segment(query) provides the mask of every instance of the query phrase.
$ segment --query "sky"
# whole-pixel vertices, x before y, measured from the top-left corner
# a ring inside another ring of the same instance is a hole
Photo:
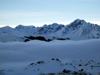
[[[85,21],[100,25],[100,0],[0,0],[0,27],[7,26],[15,27],[20,24],[25,25],[33,25],[37,27],[42,26],[45,24],[50,24],[54,23],[63,24],[65,25],[68,24],[76,19],[84,19]]]

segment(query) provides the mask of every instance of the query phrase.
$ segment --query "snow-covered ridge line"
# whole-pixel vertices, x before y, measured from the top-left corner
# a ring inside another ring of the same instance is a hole
[[[0,70],[0,74],[3,75],[14,75],[18,74],[25,75],[31,75],[29,74],[34,75],[92,75],[96,74],[94,75],[99,75],[100,68],[98,67],[100,67],[100,63],[98,61],[98,63],[93,60],[78,60],[80,61],[72,60],[74,61],[67,63],[69,62],[64,62],[58,59],[59,58],[54,59],[56,58],[52,58],[51,60],[47,61],[41,61],[33,62],[28,65],[19,71],[15,72],[17,71],[11,70],[6,71],[8,70]],[[96,66],[96,67],[93,66],[97,65]]]
[[[100,26],[96,24],[87,23],[86,21],[78,19],[76,19],[76,20],[69,24],[65,26],[61,24],[54,23],[49,25],[45,25],[42,27],[28,26],[18,25],[17,27],[13,28],[12,28],[8,26],[0,28],[0,42],[4,42],[15,41],[20,41],[31,40],[33,40],[28,38],[28,40],[26,37],[31,37],[29,36],[36,37],[44,37],[46,41],[47,40],[52,40],[57,39],[66,40],[64,39],[78,40],[93,39],[95,39],[100,38]]]

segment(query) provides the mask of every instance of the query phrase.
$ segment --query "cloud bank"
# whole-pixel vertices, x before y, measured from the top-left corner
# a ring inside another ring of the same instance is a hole
[[[16,42],[4,43],[0,43],[0,69],[8,69],[6,70],[13,69],[19,69],[23,68],[29,64],[34,61],[43,60],[50,60],[52,58],[59,58],[61,60],[65,61],[69,62],[67,61],[78,60],[94,60],[100,62],[100,45],[99,47],[100,43],[100,40],[96,40],[80,41],[57,41],[57,40],[49,42],[50,43],[42,41],[41,41],[35,40],[37,41],[31,41],[26,43],[20,42]]]

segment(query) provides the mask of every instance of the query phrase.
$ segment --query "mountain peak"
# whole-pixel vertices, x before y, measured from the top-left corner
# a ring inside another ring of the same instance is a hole
[[[19,25],[15,28],[11,28],[7,26],[8,27],[0,28],[0,41],[5,41],[6,37],[5,34],[8,36],[8,35],[11,36],[9,35],[14,35],[14,37],[10,37],[11,38],[6,41],[10,41],[12,38],[12,41],[16,40],[23,41],[26,39],[26,37],[33,36],[34,37],[42,36],[43,37],[47,40],[50,39],[48,40],[59,39],[69,39],[76,40],[87,39],[100,38],[100,27],[99,25],[95,25],[90,23],[87,23],[86,21],[79,19],[74,20],[72,23],[68,24],[70,25],[63,26],[65,25],[55,23],[47,25],[46,24],[43,26],[42,27],[28,26]],[[16,39],[18,37],[20,38]],[[16,37],[15,39],[15,35]],[[25,37],[23,36],[27,36]],[[5,39],[3,39],[4,37]]]
[[[73,21],[70,25],[75,27],[79,25],[82,25],[86,23],[86,21],[79,19],[77,19]]]
[[[85,20],[77,19],[72,22],[77,23],[85,23],[86,21]]]
[[[77,19],[74,21],[81,21],[81,19]]]
[[[2,28],[7,28],[7,29],[12,27],[9,26],[6,26]]]

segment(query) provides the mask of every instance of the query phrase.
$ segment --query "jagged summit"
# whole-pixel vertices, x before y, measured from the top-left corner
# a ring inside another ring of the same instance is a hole
[[[78,19],[74,20],[70,25],[75,26],[82,25],[86,23],[86,21]]]
[[[16,28],[12,28],[8,26],[0,28],[0,41],[2,41],[3,42],[4,40],[5,42],[10,41],[16,41],[14,40],[19,41],[26,41],[24,40],[28,38],[25,37],[30,37],[30,36],[34,37],[38,37],[39,38],[40,36],[44,38],[46,40],[62,39],[66,39],[77,40],[92,39],[96,38],[94,39],[100,38],[100,26],[96,24],[87,23],[86,21],[78,19],[75,20],[69,24],[65,26],[66,25],[60,24],[55,23],[48,25],[45,24],[45,25],[41,27],[29,26],[18,25]],[[9,36],[9,39],[6,37]],[[5,41],[6,38],[7,40]]]
[[[19,29],[30,28],[35,28],[35,26],[29,26],[19,25],[15,27],[15,29]]]
[[[81,22],[79,21],[84,22],[82,21],[86,22],[86,21],[82,19],[83,20],[79,19],[77,19],[72,22]]]

